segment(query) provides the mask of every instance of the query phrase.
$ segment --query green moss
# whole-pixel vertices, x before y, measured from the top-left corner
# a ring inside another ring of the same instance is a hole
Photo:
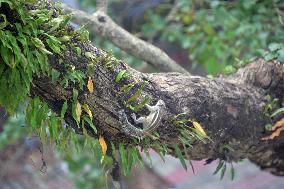
[[[1,17],[0,32],[0,52],[1,54],[0,61],[4,63],[0,63],[0,89],[1,93],[0,100],[0,105],[4,106],[9,113],[12,114],[18,105],[28,96],[31,84],[34,76],[42,77],[51,73],[51,70],[48,64],[47,56],[52,54],[57,55],[61,55],[62,51],[62,43],[56,33],[59,30],[67,24],[70,19],[69,15],[60,16],[57,18],[52,18],[53,11],[45,9],[37,9],[29,5],[29,7],[25,5],[25,1],[21,0],[0,0],[1,5],[0,12]],[[54,72],[52,72],[53,76],[55,76]]]

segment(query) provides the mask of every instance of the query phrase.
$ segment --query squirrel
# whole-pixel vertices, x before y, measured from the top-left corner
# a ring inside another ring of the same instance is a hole
[[[156,104],[157,105],[151,106],[147,104],[146,103],[146,108],[150,111],[149,115],[145,116],[146,117],[141,117],[137,119],[135,114],[133,113],[131,116],[135,124],[140,124],[140,122],[143,126],[143,129],[138,128],[133,125],[129,122],[125,113],[123,109],[118,112],[120,123],[121,121],[121,127],[124,133],[131,136],[138,138],[143,138],[148,135],[152,135],[150,134],[157,128],[160,123],[165,111],[165,103],[163,100],[159,100]]]

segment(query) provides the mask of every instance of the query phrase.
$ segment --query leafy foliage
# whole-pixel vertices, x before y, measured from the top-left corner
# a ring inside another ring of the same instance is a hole
[[[61,55],[62,48],[60,39],[53,35],[54,32],[68,23],[70,16],[60,16],[53,20],[51,16],[53,14],[53,10],[48,10],[42,7],[42,9],[26,11],[24,4],[24,1],[16,0],[1,0],[1,20],[0,33],[0,51],[1,55],[0,60],[0,89],[1,93],[0,100],[0,104],[5,107],[11,114],[19,104],[21,102],[27,97],[34,76],[40,76],[52,74],[52,78],[55,79],[58,77],[58,73],[54,70],[51,72],[47,61],[47,56],[53,54]],[[45,28],[50,31],[47,33],[40,28]]]
[[[270,43],[268,47],[269,51],[267,51],[259,50],[259,51],[266,61],[269,61],[275,59],[279,61],[280,63],[284,63],[284,45],[280,43]]]
[[[269,95],[266,96],[267,102],[265,108],[265,115],[271,119],[276,119],[280,117],[282,116],[280,115],[284,115],[284,101],[281,102],[278,98],[274,98]],[[268,123],[265,127],[267,130],[271,130],[272,128],[272,123]]]
[[[18,105],[25,97],[28,93],[32,79],[33,74],[39,75],[47,72],[48,68],[47,68],[45,52],[48,52],[45,47],[42,41],[38,38],[39,32],[34,29],[38,27],[38,25],[34,18],[32,17],[24,11],[22,2],[17,0],[16,1],[0,0],[2,12],[3,14],[4,9],[10,10],[17,14],[19,19],[14,24],[12,19],[1,13],[2,20],[0,34],[0,51],[1,55],[0,74],[0,89],[1,93],[0,100],[0,104],[4,106],[11,114]],[[24,27],[19,23],[26,23]],[[38,50],[34,50],[34,46],[40,49]]]
[[[227,162],[223,160],[219,160],[219,162],[213,174],[215,175],[216,174],[220,173],[220,177],[221,181],[223,179],[225,174],[227,170]],[[232,163],[230,163],[230,176],[231,180],[233,180],[235,176],[235,170]]]
[[[72,82],[77,84],[81,90],[85,84],[85,74],[78,71],[73,67],[67,67],[66,72],[62,74],[48,65],[47,56],[54,55],[61,56],[66,47],[63,43],[71,39],[66,36],[61,37],[64,32],[62,29],[70,21],[70,15],[63,15],[53,18],[54,10],[49,10],[42,6],[35,10],[33,9],[27,10],[23,0],[1,0],[0,15],[0,51],[1,55],[0,60],[0,89],[1,93],[0,98],[0,105],[3,106],[12,114],[18,105],[27,98],[34,77],[51,76],[53,84],[57,83],[61,77],[60,83],[63,87],[67,87]],[[25,124],[29,127],[25,127],[30,135],[37,135],[43,143],[49,142],[56,143],[56,147],[64,155],[77,154],[72,151],[75,149],[77,153],[85,149],[89,149],[89,151],[97,152],[99,146],[96,140],[88,135],[83,123],[89,125],[96,133],[96,128],[92,121],[92,115],[87,104],[82,105],[77,101],[78,91],[74,89],[73,102],[64,101],[60,115],[58,116],[51,111],[46,103],[41,102],[39,98],[30,99],[27,107],[25,113],[21,115],[27,119]],[[76,121],[82,123],[84,138],[77,135],[71,128],[64,126],[64,119],[66,112],[72,109],[74,109],[74,116]],[[19,134],[16,131],[12,136],[9,130],[13,131],[13,127],[11,126],[0,134],[1,146],[5,144],[2,140],[15,138]],[[70,166],[75,160],[69,156]],[[79,30],[76,32],[85,34],[84,30]],[[81,51],[77,47],[76,52]],[[84,34],[83,40],[87,39]],[[21,129],[16,130],[24,133]],[[13,117],[9,123],[12,124]]]
[[[149,10],[147,19],[142,27],[143,37],[150,38],[158,37],[158,33],[161,40],[177,43],[183,48],[188,50],[189,57],[193,62],[193,68],[198,64],[202,64],[209,74],[216,73],[224,69],[226,65],[233,63],[235,58],[244,59],[248,59],[257,55],[262,55],[259,53],[268,47],[270,51],[278,50],[279,45],[274,44],[283,41],[284,37],[283,25],[281,23],[277,11],[277,7],[284,8],[284,3],[281,1],[258,1],[254,0],[250,1],[245,0],[235,1],[221,1],[217,0],[213,1],[207,0],[195,1],[181,0],[176,3],[177,11],[172,20],[166,21],[164,18],[165,10],[155,11]],[[279,50],[266,56],[266,59],[272,59],[279,53],[279,60],[283,60],[283,50]]]
[[[252,1],[242,0],[238,1],[206,0],[195,1],[179,0],[174,5],[172,1],[165,1],[154,9],[147,9],[146,14],[142,14],[144,5],[142,1],[136,9],[139,10],[140,18],[134,18],[130,24],[134,24],[139,19],[136,25],[130,28],[132,33],[136,33],[139,37],[147,41],[165,41],[174,44],[187,51],[192,65],[192,70],[198,65],[202,65],[208,74],[214,74],[223,71],[226,73],[232,73],[236,70],[234,65],[236,58],[240,60],[248,60],[255,56],[264,56],[267,60],[276,58],[283,62],[283,50],[271,53],[276,44],[281,45],[284,38],[283,23],[283,19],[278,10],[283,10],[284,5],[283,1],[278,0],[262,1],[250,0]],[[108,50],[112,50],[115,56],[125,60],[132,66],[138,67],[143,63],[133,57],[121,51],[110,42],[96,36],[95,43],[99,46]],[[80,0],[82,6],[88,11],[94,11],[96,4],[95,0]],[[117,6],[110,6],[110,14],[116,11]],[[175,9],[174,14],[167,18],[173,8]],[[120,22],[120,18],[115,15],[113,18]],[[114,0],[110,4],[118,3]]]

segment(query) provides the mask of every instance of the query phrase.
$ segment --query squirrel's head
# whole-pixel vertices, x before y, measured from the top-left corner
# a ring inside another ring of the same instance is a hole
[[[165,102],[163,100],[159,100],[157,103],[158,106],[165,106]]]

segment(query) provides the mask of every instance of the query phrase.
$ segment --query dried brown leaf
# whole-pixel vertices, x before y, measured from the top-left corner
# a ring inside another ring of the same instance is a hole
[[[264,137],[260,140],[271,140],[280,135],[283,130],[284,132],[284,118],[282,118],[282,119],[278,121],[274,124],[272,128],[272,132],[271,135],[267,136],[268,137]]]
[[[90,76],[87,83],[87,87],[90,93],[93,93],[93,82],[91,77]]]

